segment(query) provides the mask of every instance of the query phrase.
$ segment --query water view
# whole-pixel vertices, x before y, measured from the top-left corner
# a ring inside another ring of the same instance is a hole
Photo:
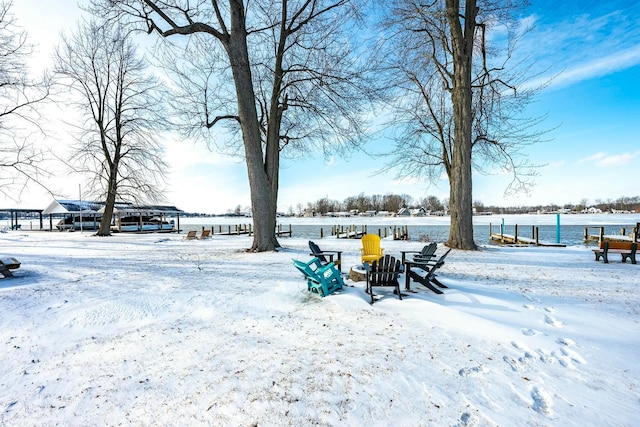
[[[640,220],[640,214],[604,214],[582,215],[542,215],[528,214],[526,215],[504,215],[478,216],[474,217],[474,240],[479,244],[489,244],[490,226],[494,233],[498,233],[504,224],[504,234],[514,234],[516,224],[518,228],[518,236],[533,238],[534,228],[538,228],[538,237],[540,241],[556,243],[559,236],[559,243],[567,245],[584,245],[585,226],[590,235],[597,235],[600,227],[604,227],[604,235],[617,235],[630,233]],[[450,217],[362,217],[328,218],[324,217],[306,218],[285,217],[278,219],[278,225],[287,231],[291,228],[292,237],[318,239],[331,237],[332,230],[354,228],[359,232],[365,230],[383,236],[391,236],[395,230],[404,227],[408,230],[409,239],[413,241],[427,241],[444,242],[449,238]],[[180,226],[181,230],[208,228],[213,228],[215,233],[233,231],[236,226],[251,226],[251,218],[233,217],[208,217],[204,218],[180,218]]]

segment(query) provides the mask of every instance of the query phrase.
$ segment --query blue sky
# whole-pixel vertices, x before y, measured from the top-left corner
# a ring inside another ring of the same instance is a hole
[[[533,163],[542,164],[532,193],[506,198],[503,193],[510,179],[499,171],[487,176],[474,175],[474,199],[488,205],[508,206],[577,203],[584,199],[592,203],[598,200],[614,200],[620,196],[640,196],[640,144],[636,124],[640,118],[640,8],[636,2],[622,1],[533,1],[522,21],[534,24],[533,31],[522,41],[520,54],[532,56],[541,69],[548,69],[546,76],[558,74],[552,84],[541,93],[529,112],[534,115],[549,114],[543,126],[552,130],[548,135],[549,141],[527,148],[525,152]],[[361,193],[368,194],[405,193],[417,198],[433,195],[441,199],[448,198],[447,180],[432,184],[406,179],[397,181],[393,173],[378,173],[385,160],[369,155],[388,149],[391,141],[380,137],[347,158],[330,155],[326,161],[322,153],[311,154],[305,159],[283,160],[278,210],[284,211],[324,197],[339,200]],[[249,191],[244,164],[172,135],[165,136],[167,154],[171,167],[169,179],[168,202],[188,211],[218,213],[249,205]],[[81,15],[74,0],[43,2],[39,0],[20,0],[15,2],[13,12],[29,33],[31,42],[39,46],[41,58],[35,65],[46,64],[52,48],[51,40],[57,40],[60,31],[75,28],[75,21]],[[55,182],[66,197],[76,197],[83,178],[62,174]],[[51,198],[35,188],[24,195],[21,204],[31,207],[45,207]],[[68,136],[61,134],[52,138],[63,143]],[[1,205],[15,205],[14,201],[3,201]]]

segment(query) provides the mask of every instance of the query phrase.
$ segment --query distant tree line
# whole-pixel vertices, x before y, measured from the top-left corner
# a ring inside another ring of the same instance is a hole
[[[444,211],[445,205],[436,196],[429,196],[420,199],[416,199],[407,194],[398,194],[388,193],[384,195],[374,195],[368,196],[361,192],[359,195],[347,197],[344,201],[330,199],[325,197],[314,202],[309,202],[305,208],[302,204],[298,204],[296,213],[291,207],[289,214],[313,213],[322,215],[331,212],[347,212],[351,211],[364,212],[378,212],[385,211],[391,213],[397,212],[403,208],[413,208],[422,207],[429,211]]]
[[[561,205],[554,204],[512,207],[486,206],[481,201],[474,201],[474,207],[477,212],[488,212],[502,214],[519,214],[531,212],[555,212],[563,209],[575,213],[579,213],[590,208],[598,209],[605,213],[617,211],[640,212],[640,196],[624,196],[614,200],[610,199],[605,200],[597,199],[592,203],[587,199],[582,199],[578,204],[568,203]]]
[[[428,196],[421,198],[415,198],[407,194],[366,195],[361,192],[359,195],[348,197],[342,201],[326,198],[322,198],[314,202],[308,202],[306,208],[301,204],[297,205],[296,209],[290,208],[289,214],[309,214],[313,213],[323,215],[332,212],[348,212],[352,211],[365,212],[372,211],[376,212],[385,211],[391,213],[397,212],[403,208],[414,209],[422,208],[430,212],[440,212],[448,210],[449,199],[440,200],[435,196]],[[623,211],[640,212],[640,195],[631,197],[623,197],[613,200],[604,200],[596,199],[592,204],[586,199],[582,199],[578,204],[568,203],[561,205],[553,204],[510,207],[485,205],[480,201],[474,201],[474,208],[477,213],[511,214],[522,214],[532,212],[556,212],[563,209],[573,212],[579,212],[591,208],[599,209],[603,212]]]

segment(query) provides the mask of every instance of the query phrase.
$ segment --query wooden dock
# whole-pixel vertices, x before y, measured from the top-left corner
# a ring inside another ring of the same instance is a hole
[[[347,239],[361,239],[366,234],[368,234],[367,226],[363,225],[359,229],[358,226],[353,225],[345,228],[344,226],[336,226],[332,227],[331,234],[333,236],[340,239],[346,238]],[[392,236],[394,240],[408,240],[409,238],[408,226],[394,226],[392,227],[386,227],[382,229],[378,229],[377,231],[378,237],[385,238]],[[320,237],[324,238],[324,233],[322,228]]]
[[[225,229],[223,226],[213,227],[211,228],[212,234],[229,236],[234,235],[253,235],[252,224],[240,224],[234,226],[228,225]],[[283,226],[279,224],[276,229],[276,236],[279,237],[286,237],[284,236],[292,237],[292,228],[289,223],[288,229]]]
[[[332,227],[331,235],[339,239],[359,239],[363,237],[367,232],[367,228],[364,224],[359,230],[357,226],[349,226],[345,228],[344,226],[336,226]]]
[[[543,241],[539,240],[539,231],[538,227],[532,226],[532,237],[530,238],[524,237],[518,234],[518,225],[514,225],[514,234],[507,234],[503,232],[502,226],[499,226],[500,233],[494,233],[491,224],[489,224],[490,237],[490,241],[503,244],[522,245],[529,245],[549,247],[566,247],[565,244]]]
[[[605,227],[600,226],[584,227],[584,241],[596,241],[600,242],[604,240],[617,241],[640,241],[640,223],[637,223],[635,227],[632,227],[630,232],[628,234],[625,227],[621,227],[619,234],[610,235],[605,235]],[[597,234],[590,234],[593,229],[597,230]]]

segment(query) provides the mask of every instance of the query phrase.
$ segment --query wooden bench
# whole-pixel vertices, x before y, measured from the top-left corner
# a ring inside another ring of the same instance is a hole
[[[11,258],[6,258],[0,259],[0,274],[6,278],[9,277],[13,277],[12,269],[18,269],[21,264],[19,261],[14,258],[10,257]]]
[[[633,264],[636,264],[636,252],[638,247],[638,243],[630,242],[604,240],[600,242],[598,249],[593,249],[595,256],[595,260],[598,261],[602,256],[604,263],[608,263],[608,254],[621,254],[623,264],[629,258]]]

